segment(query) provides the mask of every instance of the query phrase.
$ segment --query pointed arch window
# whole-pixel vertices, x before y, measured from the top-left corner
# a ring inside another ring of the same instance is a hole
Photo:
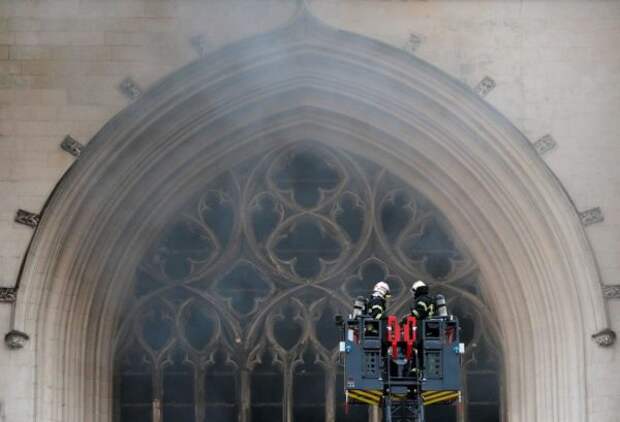
[[[451,406],[437,406],[427,411],[427,421],[502,421],[502,366],[497,331],[479,290],[477,266],[436,208],[408,184],[371,162],[315,142],[288,144],[242,162],[205,184],[204,190],[183,204],[137,267],[118,334],[115,362],[115,420],[119,422],[296,421],[368,421],[371,415],[367,407],[354,407],[345,416],[342,378],[337,349],[338,332],[332,320],[335,314],[349,312],[353,297],[366,294],[377,280],[387,279],[393,290],[392,311],[405,313],[409,300],[409,282],[422,277],[447,296],[454,312],[461,318],[466,345],[464,387],[465,403],[461,410]]]

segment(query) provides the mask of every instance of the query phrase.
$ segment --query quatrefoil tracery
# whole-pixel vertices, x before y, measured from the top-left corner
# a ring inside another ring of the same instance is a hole
[[[333,275],[333,269],[341,269],[360,252],[371,232],[371,220],[368,215],[367,205],[371,204],[369,185],[360,182],[365,179],[350,159],[317,143],[301,143],[267,155],[253,170],[243,193],[245,214],[245,225],[248,242],[254,254],[267,265],[273,267],[294,283],[321,282]]]

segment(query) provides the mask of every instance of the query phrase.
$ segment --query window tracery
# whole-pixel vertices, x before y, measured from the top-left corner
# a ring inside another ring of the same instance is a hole
[[[367,409],[354,408],[345,420],[334,314],[349,312],[354,297],[367,294],[374,283],[385,278],[393,290],[392,311],[405,314],[409,301],[409,282],[422,277],[448,296],[448,304],[461,319],[466,347],[464,389],[467,406],[460,416],[455,408],[439,407],[428,411],[428,420],[500,421],[501,356],[491,318],[478,291],[476,265],[432,204],[395,176],[365,160],[313,141],[278,147],[259,157],[246,160],[207,184],[205,190],[182,206],[137,268],[133,288],[119,332],[115,374],[115,419],[122,422],[219,421],[366,421],[369,417]]]

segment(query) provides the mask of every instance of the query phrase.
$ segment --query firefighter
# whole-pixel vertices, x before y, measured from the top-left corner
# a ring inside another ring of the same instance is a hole
[[[373,291],[367,301],[367,307],[369,315],[376,319],[382,318],[386,308],[386,300],[390,295],[390,287],[385,281],[381,281],[374,286]]]
[[[435,298],[430,295],[428,286],[423,281],[419,280],[414,282],[411,288],[411,291],[414,296],[414,305],[411,309],[411,313],[416,319],[421,320],[434,315],[436,310]]]

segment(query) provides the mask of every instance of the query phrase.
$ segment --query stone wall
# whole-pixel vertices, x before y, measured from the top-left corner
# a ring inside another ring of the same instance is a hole
[[[545,160],[567,190],[579,211],[600,207],[605,221],[586,227],[599,266],[603,285],[619,284],[620,259],[620,171],[616,163],[620,155],[620,48],[620,2],[612,1],[408,1],[317,1],[308,2],[314,14],[330,25],[372,37],[413,53],[473,87],[488,75],[497,85],[485,98],[516,125],[533,142],[549,134],[556,146],[543,154]],[[130,100],[118,88],[128,77],[143,91],[160,78],[205,54],[238,39],[267,31],[286,22],[296,8],[292,2],[267,0],[173,1],[149,0],[49,0],[7,0],[0,2],[0,286],[14,286],[33,229],[13,222],[17,209],[39,212],[56,183],[76,158],[59,148],[67,134],[84,144]],[[25,351],[0,350],[0,422],[32,421],[34,371],[31,343]],[[592,375],[590,419],[612,422],[620,411],[620,383],[613,374],[620,368],[618,346],[597,355],[597,362],[586,362]],[[609,300],[610,327],[620,332],[620,300]],[[11,305],[0,304],[0,334],[11,329]]]

